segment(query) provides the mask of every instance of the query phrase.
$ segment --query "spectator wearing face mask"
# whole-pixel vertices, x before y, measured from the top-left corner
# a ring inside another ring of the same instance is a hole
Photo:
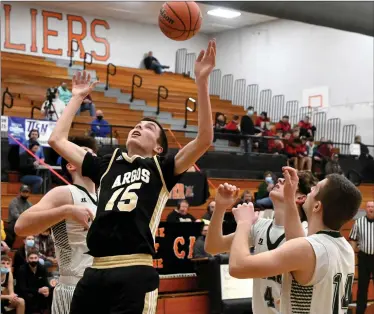
[[[19,295],[25,300],[26,306],[26,313],[43,313],[50,308],[51,304],[50,289],[48,281],[47,272],[44,266],[39,263],[39,257],[37,251],[33,250],[27,254],[27,264],[23,265],[19,270],[17,277],[17,284],[19,287]]]
[[[90,95],[87,95],[83,100],[83,101],[79,109],[78,108],[77,116],[79,116],[81,112],[87,111],[87,109],[90,113],[90,116],[93,117],[95,116],[95,110],[96,112],[95,106]]]
[[[50,229],[49,229],[35,237],[35,249],[38,250],[39,254],[39,262],[44,265],[47,269],[53,265],[57,265],[57,260],[56,258],[54,242],[50,233]]]
[[[35,238],[33,235],[29,235],[24,239],[24,243],[16,252],[14,256],[13,263],[13,273],[15,278],[17,278],[17,273],[21,266],[27,263],[27,255],[31,250],[35,249]]]
[[[256,197],[257,198],[256,203],[257,207],[259,207],[265,209],[270,209],[274,206],[269,196],[271,190],[273,189],[275,181],[275,177],[272,172],[268,171],[264,173],[264,182],[263,182],[259,185]]]
[[[91,135],[95,137],[107,137],[110,133],[110,125],[107,121],[103,119],[103,114],[102,110],[97,110],[96,113],[96,119],[91,122]]]
[[[8,225],[6,229],[6,237],[5,241],[9,247],[12,247],[15,239],[15,235],[14,228],[16,222],[19,216],[26,210],[32,206],[32,203],[28,200],[30,193],[30,188],[26,185],[22,185],[20,188],[20,194],[13,199],[10,203],[8,209],[9,210],[8,215]]]
[[[1,269],[0,267],[1,274],[1,313],[5,313],[14,310],[16,311],[16,314],[25,314],[25,301],[16,294],[14,292],[14,284],[13,275],[11,269],[11,258],[5,255],[1,255]]]

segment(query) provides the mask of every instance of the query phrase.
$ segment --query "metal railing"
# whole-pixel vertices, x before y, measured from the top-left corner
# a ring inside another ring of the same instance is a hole
[[[186,73],[186,65],[187,49],[183,48],[182,49],[178,49],[176,53],[176,58],[175,73],[181,74]]]
[[[190,97],[186,99],[185,104],[185,119],[184,128],[186,128],[188,123],[188,112],[195,112],[196,110],[196,101]],[[188,104],[190,102],[194,103],[193,104],[193,108],[189,107]]]
[[[87,69],[86,68],[86,64],[91,65],[93,60],[92,55],[91,53],[85,52],[84,57],[83,66],[83,70]],[[87,57],[90,56],[90,61],[87,61]]]
[[[34,101],[31,101],[31,106],[32,106],[31,110],[31,114],[30,115],[32,120],[34,117],[34,111],[37,110],[41,111],[41,108],[34,105]]]
[[[211,72],[209,79],[209,91],[210,95],[214,95],[218,96],[220,95],[221,81],[222,74],[221,70],[217,69],[216,69]]]
[[[248,109],[249,107],[253,107],[255,111],[256,110],[258,109],[258,102],[259,86],[256,84],[251,84],[246,87],[245,107],[245,109]]]
[[[354,143],[354,139],[356,135],[357,129],[356,125],[350,124],[351,125],[347,125],[343,126],[342,135],[342,142],[345,143]],[[349,146],[343,146],[342,149],[344,151],[340,152],[344,154],[349,154]]]
[[[341,119],[339,118],[331,118],[333,119],[328,119],[326,123],[325,136],[328,139],[334,142],[340,142],[341,130]]]
[[[227,74],[222,77],[222,86],[220,95],[220,99],[225,100],[232,101],[233,87],[233,75],[231,74]]]
[[[233,100],[232,104],[234,105],[243,106],[244,108],[245,100],[246,84],[246,80],[244,79],[236,79],[234,83],[234,89]]]
[[[4,115],[5,106],[6,107],[9,109],[11,109],[13,106],[14,100],[13,96],[9,91],[8,86],[3,93],[2,98],[1,115]],[[6,96],[9,96],[10,98],[10,102],[8,105],[6,102]]]
[[[187,53],[186,57],[185,74],[189,76],[190,78],[195,79],[194,68],[194,66],[196,58],[196,54],[194,53]]]
[[[158,87],[157,104],[157,109],[156,114],[158,115],[160,112],[160,100],[161,98],[165,100],[168,98],[168,89],[164,86],[160,86]],[[166,95],[162,95],[161,93],[161,90],[164,90],[165,94]]]
[[[316,128],[315,134],[314,136],[318,141],[321,137],[325,136],[326,130],[325,132],[326,124],[326,112],[315,112],[312,118],[313,124]]]
[[[269,111],[271,104],[272,93],[271,89],[265,89],[267,90],[263,90],[260,92],[258,110],[258,116],[262,111],[269,113]],[[268,117],[271,118],[269,115],[268,113]]]
[[[73,62],[74,52],[78,52],[79,50],[79,45],[77,40],[74,39],[70,41],[70,61],[69,66],[70,68],[73,64]],[[74,50],[73,47],[74,42],[76,44],[76,48]]]
[[[296,100],[286,101],[285,112],[283,115],[285,115],[289,116],[289,123],[292,125],[298,122],[298,114],[297,116],[299,106],[299,102]]]
[[[134,98],[135,88],[136,87],[140,88],[142,86],[142,82],[143,80],[141,76],[136,74],[134,74],[132,78],[132,80],[131,95],[130,102],[133,102]],[[139,79],[139,83],[138,84],[135,82],[135,78],[138,78]]]
[[[272,99],[271,105],[269,109],[268,116],[271,117],[271,120],[276,123],[277,122],[282,118],[285,107],[285,96],[283,95],[274,95]]]
[[[106,76],[106,83],[105,90],[108,90],[109,86],[109,75],[114,76],[116,75],[116,66],[114,64],[110,63],[107,65]]]

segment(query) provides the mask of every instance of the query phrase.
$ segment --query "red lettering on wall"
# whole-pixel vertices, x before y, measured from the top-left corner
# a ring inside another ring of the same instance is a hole
[[[189,250],[188,259],[191,259],[193,256],[193,249],[195,244],[196,238],[194,236],[190,236],[189,239],[190,243],[189,244]]]
[[[186,254],[183,250],[181,251],[179,251],[178,244],[184,245],[185,243],[185,241],[183,237],[177,237],[174,241],[173,249],[174,251],[175,256],[180,259],[184,259],[184,258]]]
[[[36,38],[37,34],[36,32],[37,30],[36,25],[36,21],[37,13],[38,13],[36,9],[30,9],[31,19],[31,44],[30,51],[33,52],[37,52],[37,43]]]
[[[10,22],[10,13],[12,8],[11,5],[7,4],[4,4],[5,22],[5,37],[4,48],[9,49],[17,50],[21,51],[25,51],[26,47],[26,45],[24,44],[17,44],[11,43],[11,36],[10,29],[11,31]]]
[[[43,45],[42,52],[45,54],[57,55],[61,56],[62,54],[62,50],[61,48],[57,49],[53,49],[48,47],[48,37],[51,36],[57,37],[58,35],[58,31],[49,29],[48,26],[48,19],[51,18],[55,18],[59,20],[62,20],[62,15],[61,13],[46,11],[42,10],[43,22]]]
[[[91,36],[95,42],[101,43],[105,45],[105,54],[103,55],[99,55],[94,51],[91,52],[93,58],[98,61],[107,61],[110,57],[110,46],[108,41],[104,38],[98,37],[95,30],[97,25],[98,26],[102,26],[106,29],[110,29],[110,26],[105,20],[95,19],[91,22]]]
[[[86,38],[87,32],[87,25],[85,20],[83,17],[74,15],[67,15],[68,25],[68,55],[70,58],[71,54],[71,43],[72,39],[77,41],[80,53],[80,58],[84,59],[85,51],[84,46],[82,42],[82,40]],[[74,22],[78,22],[81,24],[82,30],[80,34],[74,33],[73,32],[73,24]]]

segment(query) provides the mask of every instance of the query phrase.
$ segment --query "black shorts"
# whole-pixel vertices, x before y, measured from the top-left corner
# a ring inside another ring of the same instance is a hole
[[[158,272],[153,267],[147,266],[128,266],[126,267],[120,267],[103,269],[89,268],[85,270],[83,278],[79,281],[75,289],[69,314],[152,314],[156,313],[159,279]]]

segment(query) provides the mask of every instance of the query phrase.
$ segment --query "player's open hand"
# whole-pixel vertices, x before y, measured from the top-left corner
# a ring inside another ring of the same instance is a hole
[[[207,80],[210,74],[213,70],[215,66],[216,54],[216,43],[215,39],[209,41],[208,47],[206,51],[202,50],[199,55],[196,61],[195,62],[195,73],[196,79],[197,81],[202,80]]]
[[[249,224],[253,224],[257,221],[259,213],[254,211],[254,207],[252,203],[243,203],[232,209],[232,212],[234,216],[237,223],[244,222]]]
[[[282,168],[283,172],[283,175],[285,179],[284,190],[284,201],[287,202],[294,204],[295,203],[296,193],[298,189],[299,177],[298,179],[297,171],[296,169],[289,167],[284,167]]]
[[[233,185],[227,183],[222,184],[219,186],[217,190],[215,199],[216,203],[216,208],[222,208],[227,209],[233,206],[236,201],[237,200],[239,195],[240,189]]]
[[[88,229],[90,224],[93,220],[94,219],[94,215],[91,209],[88,208],[80,205],[70,205],[69,208],[68,219],[70,219],[80,224],[86,229]]]
[[[75,96],[85,97],[92,92],[92,91],[98,83],[98,81],[92,82],[91,84],[91,75],[85,71],[81,72],[80,71],[75,74],[74,75],[72,81],[72,95]]]

